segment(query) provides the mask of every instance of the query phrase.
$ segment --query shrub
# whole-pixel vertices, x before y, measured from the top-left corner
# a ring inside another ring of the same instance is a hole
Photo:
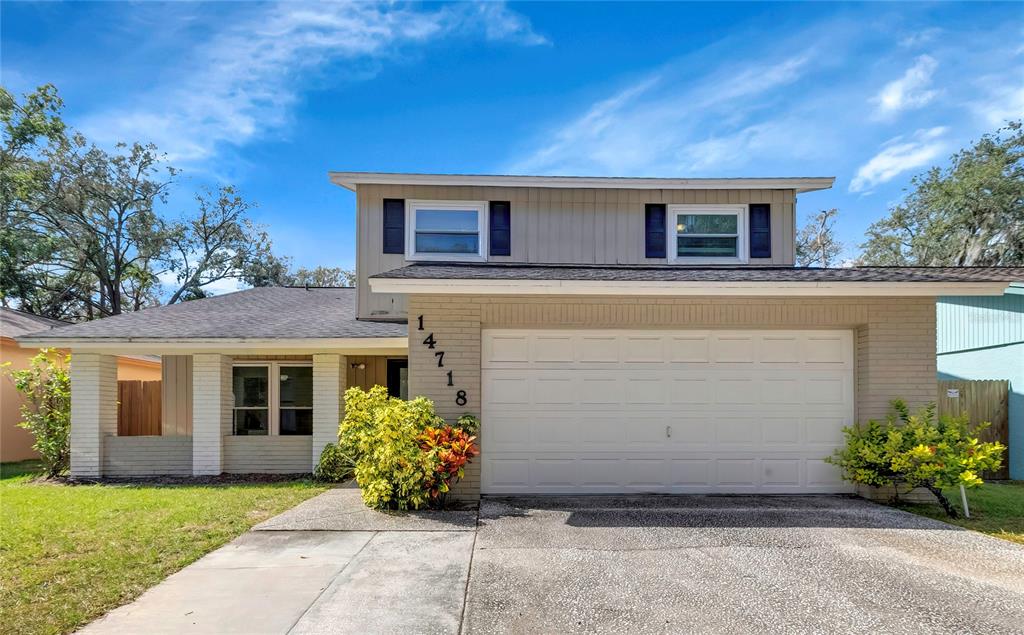
[[[425,484],[431,500],[442,506],[446,501],[446,496],[452,484],[463,478],[465,465],[478,453],[474,444],[475,438],[464,429],[447,426],[441,428],[426,428],[419,437],[420,447],[428,456],[433,468],[433,473]]]
[[[21,410],[22,421],[17,425],[32,432],[35,439],[33,447],[39,454],[47,475],[53,477],[68,471],[70,460],[70,446],[69,442],[71,393],[68,366],[71,356],[62,356],[52,349],[42,349],[30,361],[29,368],[21,370],[4,369],[14,382],[16,389],[26,398]]]
[[[376,386],[367,391],[352,387],[345,394],[346,411],[339,432],[339,450],[355,462],[354,474],[366,505],[376,508],[416,509],[428,505],[442,505],[452,483],[463,476],[465,463],[475,454],[472,435],[446,425],[443,419],[435,414],[432,402],[422,397],[407,401],[388,396],[385,388]]]
[[[936,417],[934,403],[922,408],[912,415],[904,402],[897,400],[892,403],[892,411],[885,422],[873,421],[844,428],[847,445],[825,460],[842,468],[844,479],[856,483],[879,486],[904,484],[911,487],[924,487],[934,494],[948,515],[955,518],[958,514],[942,492],[943,488],[961,485],[970,488],[982,485],[981,472],[999,469],[1005,446],[997,442],[981,442],[976,436],[988,423],[972,426],[967,415]]]
[[[480,422],[477,417],[469,413],[465,413],[459,417],[456,423],[453,427],[460,429],[471,435],[475,435],[478,433],[480,426]]]
[[[322,452],[317,465],[314,469],[313,475],[315,480],[323,482],[334,483],[342,482],[352,476],[356,462],[350,456],[345,454],[337,444],[332,443],[325,446]]]

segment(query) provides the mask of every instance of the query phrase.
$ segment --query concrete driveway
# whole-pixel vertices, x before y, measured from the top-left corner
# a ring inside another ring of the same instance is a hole
[[[790,497],[608,497],[485,499],[479,511],[390,515],[364,510],[355,490],[338,489],[308,501],[202,559],[86,629],[93,633],[317,633],[754,632],[958,632],[1019,633],[1024,622],[1024,547],[853,498],[822,496]]]

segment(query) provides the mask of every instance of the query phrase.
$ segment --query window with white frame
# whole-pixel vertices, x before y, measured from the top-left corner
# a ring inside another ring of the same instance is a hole
[[[482,202],[458,201],[421,201],[413,200],[407,202],[407,259],[412,260],[485,260],[486,246],[487,203]]]
[[[300,362],[256,362],[235,365],[233,369],[232,386],[234,400],[232,433],[239,436],[296,435],[312,435],[312,407],[313,381],[311,364]]]
[[[670,251],[670,257],[677,261],[696,263],[726,263],[747,261],[746,218],[746,206],[738,205],[674,205],[668,207],[669,236],[675,235],[675,248]]]

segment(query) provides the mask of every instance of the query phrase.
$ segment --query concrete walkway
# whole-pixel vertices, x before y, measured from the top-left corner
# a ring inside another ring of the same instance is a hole
[[[107,634],[234,633],[242,634],[389,633],[459,633],[477,521],[477,510],[386,514],[365,509],[355,488],[334,488],[264,523],[163,581],[132,603],[115,610],[83,629],[83,633]]]

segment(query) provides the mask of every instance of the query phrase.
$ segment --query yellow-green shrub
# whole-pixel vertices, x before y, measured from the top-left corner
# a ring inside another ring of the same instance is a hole
[[[990,424],[984,423],[972,427],[967,415],[936,417],[935,407],[932,403],[912,415],[904,402],[896,399],[885,422],[873,421],[844,428],[847,444],[825,460],[842,468],[844,479],[851,482],[879,486],[904,484],[911,487],[924,487],[934,494],[949,516],[956,517],[956,511],[942,493],[942,489],[955,486],[976,487],[982,484],[981,473],[998,469],[1006,447],[998,442],[981,442],[976,434]]]
[[[346,455],[355,459],[355,477],[361,490],[364,503],[371,507],[405,509],[422,507],[431,502],[427,486],[434,474],[434,458],[420,448],[419,437],[426,428],[444,425],[443,419],[435,415],[432,401],[422,397],[407,401],[388,396],[385,387],[375,386],[368,391],[353,387],[345,392],[345,417],[339,429],[339,449]]]

